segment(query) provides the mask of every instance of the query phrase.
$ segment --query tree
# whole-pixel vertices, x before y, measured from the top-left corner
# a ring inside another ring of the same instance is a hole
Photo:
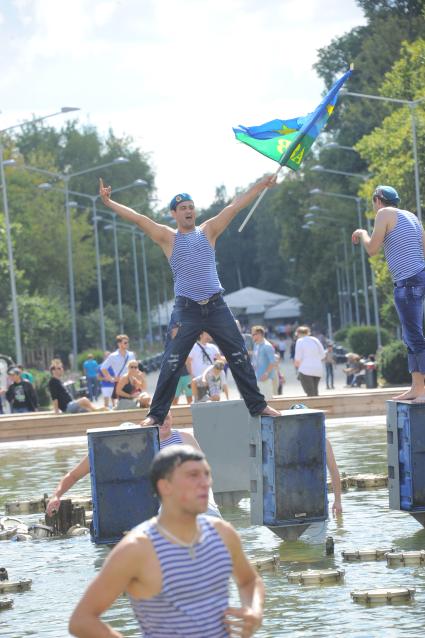
[[[356,146],[362,157],[367,161],[368,169],[374,177],[363,185],[361,192],[369,202],[376,183],[390,183],[401,193],[403,208],[416,211],[416,204],[413,149],[412,144],[411,113],[408,106],[394,109],[392,114],[385,118],[381,126],[376,128],[368,135],[362,138]],[[406,100],[414,100],[422,96],[425,83],[425,39],[419,39],[413,43],[403,43],[400,59],[395,62],[391,70],[386,74],[380,90],[383,94]],[[385,311],[384,315],[387,325],[398,325],[397,317],[392,309],[392,283],[384,257],[381,254],[373,258],[372,262]],[[418,155],[421,166],[425,158],[425,102],[415,108],[414,115],[416,122]]]

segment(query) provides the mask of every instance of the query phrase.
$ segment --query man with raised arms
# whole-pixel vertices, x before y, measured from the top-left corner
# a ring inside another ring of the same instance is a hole
[[[242,549],[240,539],[232,525],[218,518],[211,518],[202,514],[206,510],[211,479],[210,469],[203,454],[191,447],[179,445],[162,449],[154,459],[151,471],[152,484],[162,504],[159,515],[143,523],[127,534],[112,551],[101,571],[89,586],[71,617],[69,627],[71,634],[79,638],[122,638],[122,634],[100,620],[101,616],[123,591],[128,595],[143,636],[151,638],[223,638],[233,635],[250,638],[260,626],[262,621],[264,590],[261,578],[249,563]],[[242,607],[229,607],[228,587],[231,574],[236,582]]]
[[[176,299],[169,326],[163,359],[156,389],[145,425],[162,424],[174,397],[181,371],[192,347],[201,332],[208,331],[226,358],[239,390],[251,415],[279,416],[279,412],[268,406],[258,388],[256,379],[244,341],[233,316],[222,296],[223,289],[217,273],[215,257],[215,242],[239,211],[251,203],[258,194],[275,183],[275,176],[266,176],[236,198],[217,215],[196,227],[196,210],[191,196],[186,193],[177,194],[170,203],[171,216],[176,220],[177,230],[156,222],[125,206],[111,200],[111,187],[105,187],[100,179],[100,195],[104,204],[124,219],[134,223],[163,249],[172,269]]]

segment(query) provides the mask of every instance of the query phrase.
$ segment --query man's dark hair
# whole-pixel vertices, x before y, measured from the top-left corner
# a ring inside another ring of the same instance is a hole
[[[165,447],[155,456],[150,469],[150,476],[151,482],[154,492],[158,494],[157,489],[157,484],[160,479],[165,478],[169,478],[175,469],[187,461],[201,461],[205,460],[205,456],[203,452],[188,445],[182,445],[178,444]]]

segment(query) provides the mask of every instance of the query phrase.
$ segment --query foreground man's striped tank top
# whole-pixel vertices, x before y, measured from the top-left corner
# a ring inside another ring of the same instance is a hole
[[[199,541],[194,547],[194,555],[192,559],[188,548],[172,543],[158,532],[155,521],[148,521],[139,526],[151,540],[160,563],[162,576],[162,589],[160,594],[149,599],[136,599],[129,597],[144,638],[224,638],[229,636],[224,624],[224,611],[228,606],[228,584],[232,569],[231,557],[226,546],[213,526],[205,516],[199,515],[197,519],[201,533]]]

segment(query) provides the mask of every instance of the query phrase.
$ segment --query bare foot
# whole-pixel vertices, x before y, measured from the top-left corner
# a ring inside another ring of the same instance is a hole
[[[156,421],[154,417],[150,416],[148,416],[139,424],[142,426],[148,426],[159,425],[158,421]]]
[[[394,400],[412,400],[416,398],[420,392],[421,391],[415,391],[415,389],[414,388],[410,388],[410,389],[400,394],[393,397]]]
[[[281,416],[281,413],[275,409],[269,406],[268,406],[261,412],[261,416],[267,416],[276,417]]]
[[[425,403],[425,395],[421,395],[419,396],[417,396],[414,400],[413,398],[412,403]]]

